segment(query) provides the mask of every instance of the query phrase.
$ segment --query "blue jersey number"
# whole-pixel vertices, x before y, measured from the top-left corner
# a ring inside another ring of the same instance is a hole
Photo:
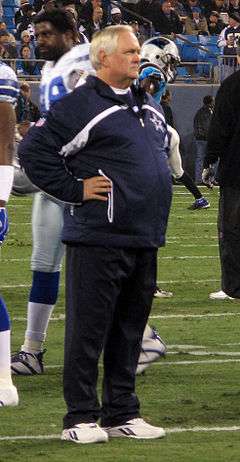
[[[57,101],[67,94],[68,93],[66,88],[64,84],[63,78],[60,75],[59,77],[55,77],[48,85],[41,85],[40,92],[40,100],[41,110],[42,114],[46,113],[53,103]],[[46,92],[46,87],[48,87],[47,91]]]

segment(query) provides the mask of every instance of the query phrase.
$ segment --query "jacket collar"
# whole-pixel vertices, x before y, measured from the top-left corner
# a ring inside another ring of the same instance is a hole
[[[88,88],[95,88],[98,94],[113,101],[117,103],[126,104],[124,100],[121,97],[121,95],[115,93],[110,86],[96,76],[88,76],[86,80]],[[134,84],[132,84],[130,88],[132,92],[133,96],[133,97],[136,101],[137,104],[140,108],[147,100],[147,95],[144,89],[143,89],[139,87]]]

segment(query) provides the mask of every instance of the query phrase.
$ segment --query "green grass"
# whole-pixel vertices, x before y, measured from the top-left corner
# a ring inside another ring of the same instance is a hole
[[[240,425],[240,363],[231,360],[240,359],[240,342],[239,335],[240,313],[238,301],[209,301],[208,293],[220,288],[220,274],[218,254],[216,224],[218,189],[209,192],[203,189],[211,203],[211,208],[193,212],[187,209],[193,200],[183,187],[175,186],[173,204],[168,227],[167,246],[159,251],[158,276],[162,288],[173,291],[173,299],[154,300],[150,323],[156,326],[169,346],[169,352],[165,360],[155,364],[144,375],[137,378],[137,390],[142,406],[142,415],[148,420],[169,430],[199,427],[231,427]],[[51,439],[30,439],[0,440],[0,462],[13,461],[59,462],[72,461],[90,462],[94,461],[137,462],[145,461],[180,462],[240,462],[240,447],[239,432],[228,431],[170,432],[165,439],[157,441],[112,440],[109,444],[80,446],[60,441],[57,435],[61,434],[62,418],[65,412],[65,406],[62,394],[62,378],[64,319],[50,321],[46,344],[47,352],[45,356],[46,372],[41,376],[14,378],[20,397],[20,405],[16,408],[6,408],[0,410],[0,438],[23,436],[56,435]],[[29,263],[31,252],[31,228],[29,224],[31,215],[31,198],[11,198],[9,212],[12,224],[8,240],[2,249],[0,277],[3,293],[12,317],[12,348],[17,351],[22,343],[26,324],[26,306],[31,278]],[[54,313],[54,317],[64,314],[64,275],[63,271],[59,300]],[[103,371],[100,365],[100,382]]]

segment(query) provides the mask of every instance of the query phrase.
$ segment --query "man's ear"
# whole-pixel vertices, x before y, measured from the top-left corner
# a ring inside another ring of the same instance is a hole
[[[105,50],[101,49],[100,48],[99,55],[99,61],[102,67],[108,67],[109,65],[109,55],[106,54]]]

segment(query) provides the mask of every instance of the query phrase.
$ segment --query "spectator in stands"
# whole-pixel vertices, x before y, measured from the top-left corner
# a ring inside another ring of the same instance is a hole
[[[4,21],[0,21],[0,31],[7,31],[7,27],[5,22]]]
[[[120,8],[114,6],[111,10],[111,19],[109,24],[108,25],[121,25],[127,24],[123,19],[121,10],[120,9]]]
[[[196,149],[195,172],[195,181],[197,184],[201,184],[202,180],[203,162],[206,154],[207,140],[208,131],[213,113],[214,103],[214,97],[210,95],[206,95],[203,99],[203,105],[196,113],[194,119],[194,135],[196,143]]]
[[[229,0],[228,11],[231,12],[238,12],[236,13],[240,14],[240,7],[239,0]]]
[[[174,33],[182,33],[183,29],[183,26],[179,17],[173,9],[169,0],[163,0],[162,4],[159,7],[158,12],[153,22],[154,27],[157,32],[159,32],[164,35],[170,35]]]
[[[148,37],[148,34],[147,30],[144,26],[140,26],[138,21],[134,20],[133,20],[129,22],[130,27],[131,26],[134,33],[137,38],[141,46],[144,42]]]
[[[164,94],[162,95],[161,100],[161,105],[164,112],[165,119],[168,125],[169,125],[174,128],[175,128],[173,116],[173,113],[170,105],[172,97],[170,92],[169,89],[166,89]]]
[[[1,54],[1,58],[4,59],[16,59],[17,57],[17,52],[16,45],[12,44],[12,38],[10,33],[6,30],[7,31],[2,30],[1,32],[0,30],[0,36]]]
[[[44,12],[49,12],[55,9],[56,9],[57,5],[57,1],[55,0],[43,0],[42,3],[42,7],[40,11],[37,13],[40,14]],[[74,7],[74,4],[73,5]]]
[[[36,122],[40,117],[40,112],[37,106],[32,102],[31,97],[31,89],[30,85],[26,82],[22,82],[20,86],[20,92],[17,103],[16,110],[15,108],[16,112],[17,123],[19,123],[25,121]]]
[[[217,44],[219,48],[223,49],[223,54],[227,57],[222,61],[221,77],[221,81],[236,70],[237,64],[237,58],[236,60],[237,52],[237,42],[240,35],[240,16],[236,13],[229,13],[229,25],[221,31]]]
[[[186,18],[187,14],[186,8],[184,4],[181,2],[177,0],[169,0],[173,9],[178,15],[181,18]]]
[[[79,2],[76,6],[77,11],[80,24],[85,28],[89,21],[91,21],[93,10],[91,0],[79,0]]]
[[[147,19],[153,23],[154,23],[154,21],[159,12],[159,0],[140,0],[136,7],[136,12],[141,16]],[[144,20],[143,19],[142,24],[144,24]]]
[[[17,60],[16,65],[16,71],[18,76],[38,76],[41,74],[39,65],[33,60],[31,60],[31,51],[29,47],[30,46],[25,45],[21,48],[20,52],[20,56],[21,60]]]
[[[185,33],[189,35],[209,35],[209,33],[207,21],[205,17],[201,14],[201,9],[198,7],[194,7],[190,16],[187,17],[185,21]]]
[[[26,16],[26,13],[28,9],[29,5],[29,1],[27,0],[20,0],[20,8],[16,11],[14,19],[15,25],[17,28],[18,23],[21,22],[22,18]]]
[[[30,32],[28,30],[24,30],[21,34],[21,40],[19,43],[17,48],[18,52],[18,57],[20,52],[21,47],[25,45],[29,47],[31,51],[31,58],[33,59],[35,56],[34,49],[35,49],[33,40],[32,39]]]
[[[27,4],[24,11],[24,15],[20,18],[19,19],[16,29],[17,29],[16,35],[16,39],[19,40],[21,39],[21,33],[25,30],[29,30],[32,35],[34,30],[33,20],[34,16],[36,13],[31,5]]]
[[[209,4],[205,8],[205,13],[206,17],[209,17],[212,11],[217,11],[220,15],[221,13],[225,13],[227,12],[227,8],[225,4],[225,0],[210,0]]]
[[[190,16],[192,13],[192,9],[194,8],[198,8],[196,7],[200,8],[202,13],[203,13],[203,9],[199,0],[187,0],[185,4],[185,7],[187,16]]]
[[[83,31],[84,35],[86,35],[89,41],[91,41],[93,34],[98,31],[102,29],[104,25],[103,24],[103,10],[100,6],[96,6],[98,7],[94,8],[91,20],[86,25]]]
[[[208,28],[210,35],[219,35],[224,28],[225,26],[221,18],[219,13],[215,11],[212,11],[208,19]]]

